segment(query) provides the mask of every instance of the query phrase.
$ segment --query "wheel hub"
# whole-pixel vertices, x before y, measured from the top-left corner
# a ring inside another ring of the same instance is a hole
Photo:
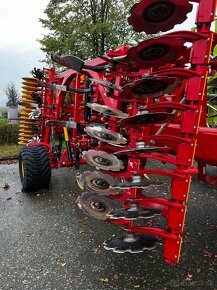
[[[170,48],[169,45],[161,43],[157,44],[154,44],[144,48],[144,49],[141,50],[139,54],[141,59],[149,61],[151,60],[155,60],[160,58],[166,55],[168,52]]]
[[[174,14],[175,10],[175,5],[167,1],[163,1],[161,2],[152,4],[145,9],[143,14],[143,18],[147,21],[155,23],[159,23],[165,21],[171,17]]]

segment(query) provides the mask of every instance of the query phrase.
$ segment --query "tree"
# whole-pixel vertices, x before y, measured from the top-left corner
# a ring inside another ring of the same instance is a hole
[[[128,13],[134,2],[131,0],[82,0],[50,0],[44,12],[47,17],[46,19],[39,19],[43,26],[51,31],[39,41],[42,45],[41,49],[45,52],[47,58],[46,62],[49,63],[50,55],[51,53],[64,54],[72,54],[84,59],[93,58],[99,55],[103,55],[107,50],[117,48],[118,46],[136,43],[139,40],[144,40],[144,33],[135,33],[127,21]]]
[[[14,84],[15,83],[10,82],[4,89],[4,91],[8,99],[7,103],[6,101],[6,106],[8,107],[12,107],[17,108],[18,106],[19,97],[18,92]]]

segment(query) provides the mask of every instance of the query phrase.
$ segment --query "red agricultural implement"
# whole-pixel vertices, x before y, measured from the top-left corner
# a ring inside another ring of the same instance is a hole
[[[51,168],[73,167],[79,186],[85,191],[77,199],[78,205],[85,213],[102,220],[119,225],[126,231],[123,237],[114,237],[104,242],[104,248],[119,253],[137,253],[152,249],[157,245],[159,240],[163,240],[163,257],[167,263],[176,264],[179,260],[189,190],[192,174],[198,174],[198,169],[193,165],[194,156],[199,163],[200,178],[206,179],[204,168],[206,164],[217,165],[217,152],[214,144],[217,144],[217,128],[206,128],[207,76],[217,69],[217,59],[210,57],[217,42],[217,34],[211,31],[211,23],[215,20],[216,0],[195,0],[197,6],[196,31],[185,31],[171,32],[144,41],[133,47],[122,47],[116,50],[111,50],[104,56],[85,62],[73,56],[62,56],[52,55],[53,61],[69,69],[61,73],[56,73],[54,68],[33,71],[34,78],[23,78],[23,89],[22,93],[19,144],[27,145],[21,150],[19,164],[23,189],[27,191],[48,187],[51,177]],[[131,8],[129,22],[137,32],[143,31],[150,35],[160,31],[166,32],[185,20],[193,8],[188,0],[142,0]],[[154,175],[166,177],[171,184],[168,198],[152,196],[146,192],[151,188],[153,192],[161,188],[162,183],[152,179]],[[150,218],[153,223],[157,216],[162,216],[166,222],[166,227],[150,226]],[[88,163],[92,168],[83,172],[80,165]],[[153,160],[151,168],[146,166],[149,160]],[[161,163],[170,165],[165,167],[154,165]]]

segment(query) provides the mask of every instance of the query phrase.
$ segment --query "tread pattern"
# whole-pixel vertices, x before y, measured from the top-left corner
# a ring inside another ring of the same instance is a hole
[[[19,156],[19,167],[20,177],[22,185],[23,190],[29,191],[36,190],[48,187],[51,179],[51,170],[50,157],[49,153],[45,147],[43,146],[31,146],[29,147],[25,147],[21,149]],[[23,175],[22,169],[22,165],[23,164],[24,169],[24,173]]]

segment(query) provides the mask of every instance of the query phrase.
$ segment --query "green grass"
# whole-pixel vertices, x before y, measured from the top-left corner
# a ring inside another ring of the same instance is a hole
[[[13,144],[8,144],[10,145],[0,145],[0,160],[10,159],[17,158],[18,158],[19,154],[21,148],[25,146]]]
[[[0,125],[7,125],[8,124],[8,120],[6,118],[0,117]]]

